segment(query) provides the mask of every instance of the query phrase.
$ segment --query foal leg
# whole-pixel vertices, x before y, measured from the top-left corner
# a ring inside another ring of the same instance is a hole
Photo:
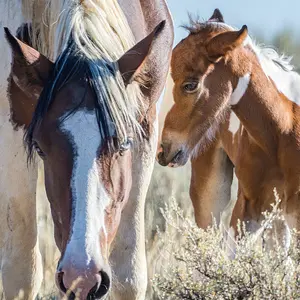
[[[235,255],[236,249],[236,244],[235,240],[238,234],[238,225],[239,221],[243,222],[245,218],[246,199],[245,198],[242,193],[240,187],[238,187],[237,198],[237,200],[233,209],[231,218],[230,223],[229,233],[227,239],[226,244],[227,242],[227,251],[229,255],[232,259]]]
[[[134,155],[133,174],[133,184],[129,199],[122,214],[121,221],[112,252],[110,258],[114,274],[113,279],[113,288],[111,298],[113,300],[144,300],[146,294],[148,278],[147,273],[147,265],[145,249],[145,235],[144,220],[145,216],[144,212],[145,204],[145,200],[153,169],[157,144],[157,127],[152,136],[150,142],[145,145],[144,149]]]
[[[291,233],[288,225],[286,221],[287,220],[274,220],[271,228],[266,229],[263,234],[263,241],[264,247],[267,251],[274,250],[278,249],[278,246],[282,246],[286,251],[289,249],[291,241]]]
[[[285,225],[283,229],[283,231],[281,235],[282,242],[286,250],[288,250],[290,245],[291,239],[291,230],[295,229],[298,233],[300,229],[300,206],[299,208],[300,195],[288,190],[287,193],[293,196],[288,197],[284,204],[285,208],[284,211]],[[300,239],[297,234],[297,247],[299,247],[300,243]],[[290,179],[289,182],[293,182]]]
[[[246,200],[243,195],[239,187],[238,190],[237,200],[234,207],[232,214],[230,225],[233,229],[235,233],[236,236],[238,232],[238,221],[240,220],[241,222],[244,221],[245,216]]]
[[[42,279],[42,263],[38,245],[37,232],[36,200],[35,197],[36,190],[37,170],[33,167],[28,169],[27,166],[26,156],[23,145],[23,130],[13,131],[11,123],[2,123],[2,130],[5,126],[5,136],[0,129],[1,136],[0,151],[1,155],[0,166],[0,211],[2,223],[1,224],[1,247],[2,253],[1,268],[4,293],[7,300],[14,299],[35,299],[39,289]]]
[[[212,214],[218,224],[222,221],[227,224],[223,224],[227,229],[229,225],[232,208],[228,207],[231,197],[231,186],[233,178],[233,165],[224,150],[220,146],[218,138],[214,143],[212,143],[208,150],[192,159],[191,160],[192,173],[190,187],[190,195],[194,208],[195,220],[198,226],[205,229],[208,226],[212,224]]]
[[[235,207],[233,213],[231,224],[234,229],[236,236],[237,232],[237,226],[238,220],[245,222],[246,231],[252,233],[254,241],[263,246],[266,251],[272,250],[276,250],[278,246],[282,246],[286,249],[289,248],[291,236],[288,224],[287,224],[286,220],[277,219],[273,221],[270,227],[264,228],[262,225],[263,218],[261,214],[261,211],[257,209],[257,203],[251,203],[250,200],[246,200],[243,194],[239,188],[238,199]]]

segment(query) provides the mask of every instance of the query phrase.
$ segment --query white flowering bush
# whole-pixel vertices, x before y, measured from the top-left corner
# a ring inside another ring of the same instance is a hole
[[[296,244],[297,234],[294,230],[291,234],[291,243],[289,248],[285,249],[281,243],[275,243],[273,250],[266,251],[262,242],[262,238],[274,224],[274,222],[283,220],[279,206],[280,201],[276,193],[276,202],[272,207],[272,211],[264,214],[264,221],[258,235],[245,232],[245,224],[240,224],[238,237],[234,239],[215,224],[206,230],[199,229],[195,224],[184,216],[181,210],[174,201],[165,207],[162,212],[170,229],[175,230],[184,238],[184,242],[176,246],[176,241],[170,236],[164,235],[164,239],[167,244],[173,243],[175,250],[171,253],[176,262],[170,262],[161,273],[154,276],[152,283],[156,299],[234,299],[300,299],[300,271],[299,267],[300,257],[300,252]]]

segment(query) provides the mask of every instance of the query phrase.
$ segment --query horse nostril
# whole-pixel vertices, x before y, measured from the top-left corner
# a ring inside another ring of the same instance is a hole
[[[64,272],[61,272],[57,273],[57,282],[59,287],[62,293],[67,294],[68,292],[68,299],[74,299],[76,298],[75,294],[71,291],[68,291],[64,284],[63,280]]]
[[[109,275],[105,272],[101,271],[100,273],[102,278],[101,284],[100,288],[101,288],[106,291],[105,294],[107,293],[110,287],[110,279]]]
[[[98,272],[101,276],[101,282],[99,282],[90,290],[89,295],[92,299],[95,298],[100,298],[104,296],[108,293],[110,286],[110,280],[109,276],[106,272],[102,271]]]
[[[98,292],[100,286],[100,282],[98,283],[96,283],[93,288],[89,291],[88,298],[91,299],[89,298],[94,299],[96,297],[96,293]]]
[[[63,282],[63,277],[64,273],[63,272],[59,272],[57,275],[57,280],[60,290],[64,293],[68,292],[67,291],[67,290]]]

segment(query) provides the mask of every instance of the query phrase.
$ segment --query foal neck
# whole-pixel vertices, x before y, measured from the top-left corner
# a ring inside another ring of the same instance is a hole
[[[232,103],[232,109],[236,114],[249,134],[260,147],[266,152],[271,155],[276,155],[280,136],[289,134],[293,130],[294,120],[294,106],[297,105],[291,101],[282,93],[278,90],[275,84],[270,77],[265,74],[259,64],[254,64],[251,71],[249,83],[240,99],[237,103]],[[240,84],[238,84],[233,94],[238,90]]]

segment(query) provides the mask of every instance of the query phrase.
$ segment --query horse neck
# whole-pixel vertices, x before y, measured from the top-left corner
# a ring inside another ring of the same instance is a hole
[[[268,77],[260,67],[257,67],[252,70],[248,87],[245,93],[237,104],[231,107],[232,109],[238,117],[244,127],[250,135],[263,150],[269,154],[276,156],[280,135],[289,133],[293,127],[293,107],[294,103],[288,99],[285,95],[279,92],[275,84],[272,79]]]

